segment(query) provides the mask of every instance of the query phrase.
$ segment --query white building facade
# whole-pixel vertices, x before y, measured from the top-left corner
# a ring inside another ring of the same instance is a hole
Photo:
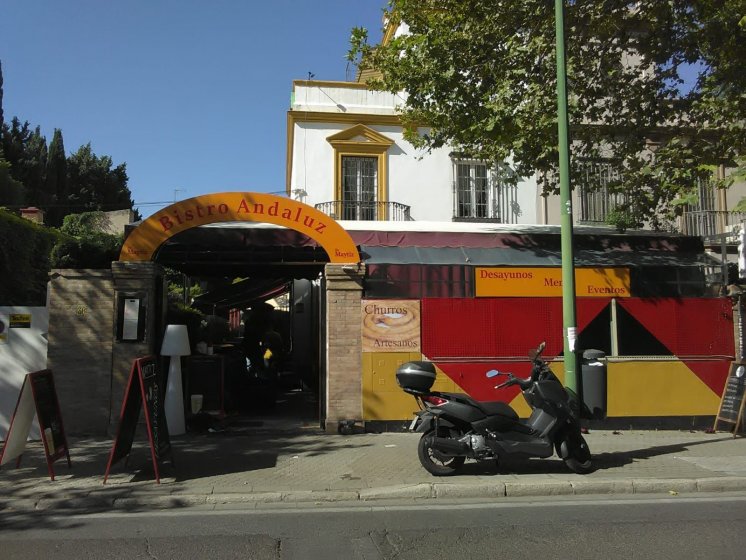
[[[512,224],[545,224],[547,213],[533,178],[520,179],[517,184],[504,180],[504,174],[511,173],[509,166],[472,160],[447,148],[441,148],[428,152],[414,147],[406,139],[395,109],[403,98],[389,93],[370,91],[365,84],[350,82],[294,81],[292,104],[288,113],[287,194],[293,198],[307,203],[341,220],[433,221],[437,222],[472,221]]]
[[[522,177],[516,182],[503,179],[512,172],[509,163],[476,161],[445,147],[428,152],[414,147],[404,137],[404,131],[396,110],[403,101],[403,96],[368,89],[365,83],[298,80],[293,82],[292,102],[287,117],[287,157],[286,188],[288,196],[309,204],[339,220],[374,221],[476,222],[510,224],[555,225],[560,223],[559,196],[542,194],[534,177]],[[706,237],[730,231],[745,218],[730,211],[746,194],[746,183],[739,181],[726,190],[717,190],[702,184],[698,204],[687,209],[677,225],[681,233]],[[606,217],[614,204],[613,196],[606,193],[605,184],[614,180],[616,171],[609,163],[593,162],[573,190],[573,216],[576,224],[604,226]],[[714,172],[722,177],[730,171],[721,165]]]

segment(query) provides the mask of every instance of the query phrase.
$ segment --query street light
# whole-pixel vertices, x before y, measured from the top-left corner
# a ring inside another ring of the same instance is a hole
[[[573,221],[570,176],[569,126],[567,108],[566,66],[564,32],[564,0],[555,0],[556,46],[558,118],[561,221],[562,298],[563,302],[563,330],[564,352],[565,386],[577,392],[577,363],[575,349],[577,336],[575,298],[575,286],[573,240]]]

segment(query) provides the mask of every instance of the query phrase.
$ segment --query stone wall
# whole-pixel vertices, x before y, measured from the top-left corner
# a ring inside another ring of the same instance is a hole
[[[110,270],[75,270],[61,269],[52,271],[48,292],[49,301],[48,366],[53,372],[65,430],[68,435],[104,435],[109,422],[110,410],[113,328],[115,311],[113,278]]]
[[[159,266],[151,262],[141,263],[113,262],[111,270],[54,270],[49,284],[49,305],[48,366],[53,371],[66,433],[70,435],[112,435],[116,433],[124,393],[134,358],[154,354],[164,320],[162,306],[159,301],[158,283],[162,283],[162,273]],[[147,302],[144,340],[122,342],[117,340],[117,293],[136,294]]]
[[[325,268],[326,284],[326,333],[327,345],[326,376],[326,431],[337,431],[338,423],[343,420],[362,420],[362,385],[361,362],[362,343],[361,330],[361,313],[362,281],[365,270],[364,266],[327,264]]]

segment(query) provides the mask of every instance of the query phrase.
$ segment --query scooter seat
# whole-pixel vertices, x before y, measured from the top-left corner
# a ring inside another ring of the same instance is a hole
[[[499,401],[492,401],[490,402],[479,402],[477,403],[480,409],[488,416],[498,415],[517,421],[519,418],[518,414],[506,403]]]

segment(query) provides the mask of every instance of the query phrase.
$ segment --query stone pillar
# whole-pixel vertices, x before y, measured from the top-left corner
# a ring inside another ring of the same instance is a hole
[[[158,344],[165,328],[165,305],[163,301],[165,297],[163,274],[162,267],[152,262],[132,262],[118,261],[112,263],[112,270],[114,289],[113,299],[116,307],[117,295],[145,298],[145,326],[143,340],[127,341],[117,340],[117,319],[115,315],[112,330],[111,411],[108,428],[110,435],[115,435],[123,399],[133,360],[140,357],[158,354]]]
[[[362,416],[362,364],[361,315],[362,283],[365,272],[365,266],[328,264],[325,267],[326,289],[326,315],[325,319],[327,347],[326,366],[326,420],[325,427],[328,432],[335,432],[341,420],[360,420]]]
[[[115,313],[113,280],[111,270],[69,269],[58,269],[51,272],[48,293],[49,324],[48,335],[48,366],[53,372],[65,430],[68,435],[106,435],[110,412],[113,326]]]

